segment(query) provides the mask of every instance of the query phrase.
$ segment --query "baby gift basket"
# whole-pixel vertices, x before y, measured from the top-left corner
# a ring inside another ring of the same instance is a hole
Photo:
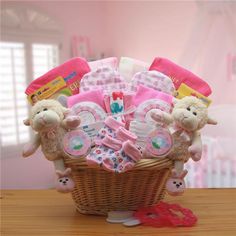
[[[170,132],[168,119],[173,109],[175,100],[193,95],[202,101],[206,107],[211,103],[207,96],[212,92],[207,83],[195,75],[166,59],[156,58],[150,66],[140,61],[128,58],[121,58],[118,66],[117,58],[109,58],[89,63],[80,58],[74,58],[54,69],[31,83],[26,90],[29,102],[33,105],[32,110],[36,114],[41,114],[51,109],[45,105],[38,111],[37,105],[42,100],[56,99],[65,107],[70,109],[69,113],[64,113],[67,124],[73,125],[76,117],[80,119],[79,129],[82,139],[78,145],[76,133],[76,129],[63,130],[62,138],[57,130],[51,130],[46,134],[38,132],[53,141],[58,136],[57,142],[64,145],[64,152],[53,158],[47,156],[48,151],[44,147],[45,143],[40,143],[47,159],[54,161],[56,170],[59,174],[58,183],[66,185],[70,174],[73,187],[66,189],[72,192],[72,196],[77,210],[84,214],[106,215],[111,211],[132,211],[144,207],[153,206],[163,199],[167,188],[170,193],[174,183],[175,190],[173,195],[182,194],[184,187],[183,177],[187,174],[182,165],[191,157],[197,159],[196,152],[193,145],[193,151],[177,153],[182,147],[191,146],[192,136],[187,132],[171,127],[178,132],[177,138]],[[111,121],[109,130],[113,130],[115,137],[104,131],[104,125],[109,118]],[[191,138],[182,145],[178,138],[187,135]],[[185,110],[194,115],[198,112],[188,105]],[[63,139],[65,132],[68,138],[67,142]],[[101,152],[106,154],[105,158],[99,156]],[[204,123],[215,123],[209,119]],[[118,131],[123,135],[119,140]],[[123,127],[115,127],[119,123]],[[182,159],[177,156],[184,155]],[[56,148],[54,153],[59,152]],[[32,121],[27,123],[32,125]],[[179,176],[177,173],[180,168]],[[65,168],[67,172],[63,172]]]

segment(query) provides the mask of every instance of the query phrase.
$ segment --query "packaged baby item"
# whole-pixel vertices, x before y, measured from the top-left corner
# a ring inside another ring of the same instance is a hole
[[[27,88],[25,92],[27,96],[29,102],[33,105],[39,100],[51,98],[56,98],[62,94],[68,96],[79,93],[80,89],[80,81],[84,74],[89,73],[90,69],[87,62],[81,58],[74,58],[51,70],[45,74],[35,80],[33,80]]]
[[[188,86],[184,83],[182,83],[176,92],[175,97],[180,99],[186,96],[194,96],[198,98],[208,107],[211,103],[212,102],[209,98],[205,96],[193,89]]]

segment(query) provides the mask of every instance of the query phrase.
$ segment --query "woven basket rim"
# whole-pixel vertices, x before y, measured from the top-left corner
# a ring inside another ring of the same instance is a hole
[[[142,159],[136,163],[134,167],[130,170],[129,171],[149,170],[155,169],[158,170],[164,168],[165,168],[168,166],[172,166],[173,164],[173,160],[172,160],[167,157],[160,159]],[[66,164],[67,165],[73,169],[100,169],[102,168],[98,167],[89,166],[86,161],[86,158],[70,158],[68,157],[64,159],[64,160]]]

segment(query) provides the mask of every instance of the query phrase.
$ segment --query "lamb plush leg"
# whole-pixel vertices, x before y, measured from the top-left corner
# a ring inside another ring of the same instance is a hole
[[[65,168],[64,163],[62,159],[59,159],[54,161],[54,165],[56,170],[57,179],[56,180],[55,186],[57,191],[63,193],[71,192],[74,189],[75,185],[75,184],[72,178],[71,177],[71,169],[69,168]]]
[[[189,148],[188,150],[190,154],[192,159],[195,161],[199,161],[201,159],[202,151],[202,145],[201,136],[199,132],[194,132],[193,137],[192,144]]]
[[[175,166],[173,170],[172,171],[171,177],[167,180],[166,187],[167,192],[171,195],[173,196],[177,196],[183,194],[183,193],[185,189],[185,183],[184,178],[187,174],[187,170],[184,170],[184,165],[183,161],[175,161]]]
[[[27,144],[25,144],[24,148],[23,146],[23,151],[22,156],[24,157],[28,157],[35,153],[35,152],[38,148],[40,145],[40,138],[38,134],[37,134],[35,135],[34,135],[31,142]]]

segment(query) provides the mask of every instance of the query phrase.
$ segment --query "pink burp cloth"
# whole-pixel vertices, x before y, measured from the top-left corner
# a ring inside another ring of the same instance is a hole
[[[89,66],[91,70],[95,70],[99,68],[100,67],[110,67],[114,69],[117,69],[118,65],[118,59],[115,57],[108,57],[110,58],[106,58],[99,60],[88,62]]]
[[[104,96],[101,90],[95,90],[91,91],[80,93],[76,95],[71,96],[67,98],[67,107],[69,108],[78,103],[83,102],[93,102],[97,104],[105,110],[104,97]]]
[[[173,96],[168,94],[157,91],[150,88],[148,88],[142,85],[140,85],[136,94],[133,99],[133,104],[137,107],[134,113],[134,120],[136,120],[142,122],[146,122],[150,124],[154,122],[153,121],[150,117],[153,111],[157,110],[161,110],[170,113],[173,107]]]
[[[209,96],[212,92],[210,87],[207,83],[197,76],[191,72],[183,68],[169,60],[164,58],[155,58],[149,69],[151,72],[151,70],[155,70],[161,72],[171,78],[174,84],[176,89],[178,89],[182,82],[183,83],[184,83],[195,90],[202,94],[206,96]]]
[[[157,71],[142,71],[144,72],[139,72],[134,75],[131,81],[132,87],[131,85],[131,90],[136,92],[139,85],[143,85],[150,88],[154,89],[158,91],[161,91],[168,94],[173,94],[175,90],[174,84],[173,83],[171,79],[167,76]]]
[[[135,95],[133,98],[133,104],[137,107],[142,103],[145,101],[152,99],[155,99],[162,100],[168,104],[172,105],[173,97],[174,96],[158,91],[157,91],[151,88],[146,87],[140,84]]]
[[[92,71],[83,76],[82,80],[81,81],[80,88],[82,92],[100,89],[106,94],[109,94],[114,91],[118,91],[120,90],[124,92],[124,91],[128,91],[130,86],[125,81],[123,77],[115,70],[111,68],[107,67],[101,67],[94,71]]]
[[[28,95],[33,93],[40,88],[45,85],[49,82],[55,79],[60,76],[63,77],[64,81],[65,81],[67,86],[71,91],[72,94],[76,94],[79,93],[79,84],[81,79],[84,75],[90,71],[87,61],[81,58],[74,58],[70,60],[69,60],[62,64],[47,72],[47,73],[40,77],[35,80],[33,80],[27,88],[25,92]]]

